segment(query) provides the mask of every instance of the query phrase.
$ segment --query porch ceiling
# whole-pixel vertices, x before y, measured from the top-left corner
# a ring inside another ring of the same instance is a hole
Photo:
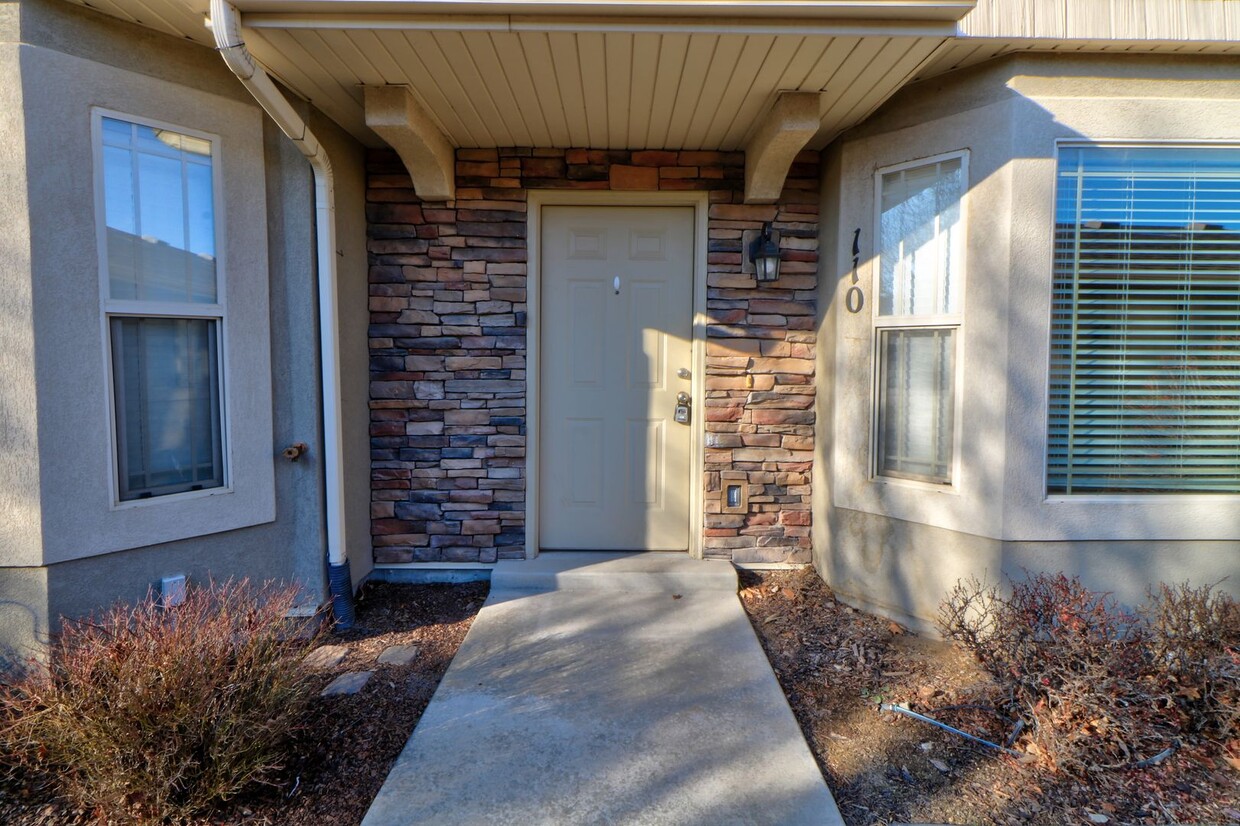
[[[243,0],[239,5],[248,49],[271,73],[369,146],[383,143],[365,124],[363,86],[405,84],[436,127],[457,147],[519,146],[734,150],[744,148],[782,91],[822,92],[821,126],[807,148],[820,148],[845,129],[865,118],[903,84],[955,31],[956,19],[973,6],[973,0],[776,0],[754,3],[706,3],[699,0],[600,0],[596,2],[326,2],[322,0]],[[204,24],[208,0],[88,0],[94,9],[211,46]],[[468,14],[443,15],[446,8],[467,9]],[[606,7],[608,16],[580,16]]]
[[[276,74],[356,134],[363,136],[362,85],[405,84],[452,143],[460,147],[525,146],[621,148],[741,149],[779,90],[826,92],[816,148],[875,109],[943,42],[943,38],[842,35],[824,36],[578,31],[520,32],[387,29],[262,29],[251,50]]]

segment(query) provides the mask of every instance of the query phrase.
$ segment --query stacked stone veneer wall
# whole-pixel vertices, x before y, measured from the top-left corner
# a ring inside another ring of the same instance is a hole
[[[635,190],[697,190],[709,192],[708,307],[705,431],[705,553],[739,561],[810,561],[810,509],[814,384],[814,331],[818,220],[818,157],[810,152],[798,157],[777,205],[743,204],[743,153],[517,149],[458,151],[456,201],[420,202],[396,154],[377,149],[368,156],[372,490],[372,533],[377,564],[420,561],[489,561],[523,556],[526,465],[527,194],[530,189]],[[741,233],[769,221],[781,232],[782,272],[779,281],[759,284],[741,271]],[[719,490],[727,479],[745,479],[749,503],[748,514],[721,513]]]

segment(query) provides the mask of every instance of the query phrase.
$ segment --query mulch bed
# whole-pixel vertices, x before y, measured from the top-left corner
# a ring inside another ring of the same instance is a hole
[[[808,570],[793,572],[741,572],[741,597],[848,826],[910,822],[1059,826],[1070,823],[1155,824],[1182,823],[1240,824],[1240,754],[1228,754],[1223,743],[1206,743],[1184,748],[1158,766],[1101,772],[1086,782],[1048,773],[924,723],[878,709],[880,703],[897,703],[994,742],[1004,743],[1014,726],[998,712],[1004,693],[968,653],[952,645],[919,637],[884,619],[859,612],[839,602],[816,574]]]
[[[320,644],[347,645],[349,655],[337,666],[320,672],[321,688],[342,672],[375,671],[367,685],[356,695],[321,698],[315,702],[314,718],[299,738],[297,752],[281,785],[235,801],[202,824],[214,826],[348,826],[359,824],[460,646],[488,591],[487,583],[448,585],[398,585],[377,583],[365,586],[358,598],[356,624],[351,630],[326,633]],[[0,822],[8,826],[73,826],[95,822],[57,801],[44,787],[0,789]],[[420,653],[408,666],[375,665],[378,655],[392,645],[417,645]]]

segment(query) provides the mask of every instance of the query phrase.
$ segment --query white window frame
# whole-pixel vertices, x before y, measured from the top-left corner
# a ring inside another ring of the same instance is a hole
[[[105,362],[105,400],[109,447],[107,459],[111,511],[138,508],[233,493],[230,414],[226,387],[230,376],[226,300],[227,285],[223,181],[219,136],[172,123],[99,107],[91,107],[91,137],[95,199],[95,226],[97,243],[102,351]],[[212,195],[215,253],[216,303],[169,302],[114,299],[110,298],[102,127],[104,117],[158,129],[164,129],[208,142],[211,148],[212,172]],[[110,321],[117,317],[199,319],[216,321],[218,358],[217,373],[222,472],[222,484],[216,487],[121,500],[117,407]]]
[[[1043,367],[1044,390],[1043,395],[1041,457],[1042,467],[1041,490],[1043,503],[1050,505],[1067,506],[1075,504],[1156,506],[1161,505],[1191,506],[1220,504],[1231,507],[1240,502],[1240,494],[1232,493],[1070,493],[1049,493],[1049,466],[1050,376],[1052,356],[1051,340],[1054,311],[1053,300],[1048,300],[1045,326],[1046,334],[1046,361]],[[1240,149],[1240,142],[1232,140],[1191,140],[1117,137],[1113,136],[1086,140],[1079,137],[1057,138],[1054,143],[1050,217],[1050,238],[1047,267],[1050,274],[1047,290],[1054,290],[1055,229],[1060,183],[1059,166],[1061,149],[1083,147],[1113,148],[1188,149],[1221,148]]]
[[[967,299],[968,235],[969,149],[961,149],[877,168],[873,179],[873,245],[871,291],[871,331],[872,375],[870,427],[870,479],[875,482],[930,491],[958,493],[961,488],[963,421],[964,307]],[[960,159],[962,186],[960,200],[959,235],[959,281],[955,284],[958,312],[950,314],[916,315],[880,315],[882,266],[881,257],[882,184],[884,175],[954,159]],[[884,331],[894,329],[954,329],[953,390],[953,438],[950,481],[942,482],[885,474],[880,467],[880,455],[883,366],[882,340]]]

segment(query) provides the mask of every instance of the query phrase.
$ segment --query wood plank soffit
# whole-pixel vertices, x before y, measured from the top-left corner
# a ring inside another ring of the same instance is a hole
[[[455,198],[455,151],[452,144],[415,99],[407,87],[402,85],[364,86],[365,123],[397,152],[410,175],[417,196],[426,201],[445,201]]]
[[[821,94],[817,92],[782,92],[778,97],[759,129],[745,146],[745,203],[772,203],[778,200],[793,160],[820,128],[820,106]]]

